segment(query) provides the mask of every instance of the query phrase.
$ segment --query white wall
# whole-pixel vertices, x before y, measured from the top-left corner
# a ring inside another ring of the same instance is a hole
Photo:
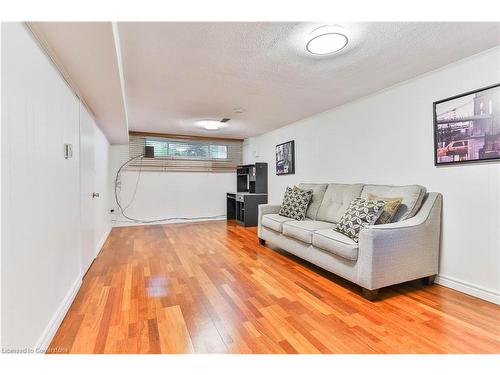
[[[94,122],[94,158],[95,178],[94,182],[95,186],[95,191],[99,193],[100,197],[94,200],[95,208],[95,240],[96,254],[101,248],[109,234],[111,229],[110,206],[109,181],[109,172],[110,146],[108,140],[98,126]]]
[[[109,206],[109,191],[108,186],[109,164],[109,145],[108,141],[85,106],[81,104],[80,109],[80,213],[82,244],[82,273],[85,274],[88,268],[97,255],[105,241],[111,229]],[[98,193],[99,197],[93,197],[93,193]]]
[[[0,345],[1,347],[2,327],[2,321],[1,317],[2,307],[2,282],[1,273],[2,265],[1,246],[3,242],[2,237],[2,227],[3,229],[2,220],[2,215],[0,214]],[[2,86],[0,81],[0,159],[2,154],[2,112]],[[2,212],[2,164],[0,161],[0,213]],[[1,56],[2,54],[2,28],[0,24],[0,80],[1,82],[2,62]]]
[[[79,145],[80,129],[80,102],[25,28],[22,23],[2,23],[1,42],[1,174],[2,180],[1,205],[1,289],[2,304],[1,309],[2,340],[1,345],[3,349],[46,348],[61,322],[81,283],[80,159]],[[94,132],[95,186],[101,194],[95,209],[96,242],[101,241],[110,230],[109,213],[108,166],[109,144],[92,119]],[[63,143],[71,143],[73,147],[73,158],[65,160],[63,154]]]
[[[301,182],[359,182],[389,184],[422,184],[430,191],[440,192],[444,195],[443,232],[439,282],[443,284],[486,299],[500,303],[500,162],[435,168],[433,161],[433,112],[432,103],[437,100],[500,82],[500,49],[496,48],[403,83],[383,91],[257,137],[246,140],[244,147],[244,162],[269,162],[269,202],[280,202],[286,186]],[[296,175],[276,176],[274,172],[275,164],[274,146],[289,140],[295,140],[296,154]]]
[[[1,75],[2,95],[2,256],[2,346],[8,348],[34,347],[41,343],[51,329],[57,312],[63,307],[63,303],[80,282],[79,199],[79,158],[78,147],[79,125],[79,102],[25,29],[22,24],[2,23],[2,71]],[[63,143],[72,143],[74,148],[73,159],[64,160],[63,153]]]
[[[236,191],[236,173],[177,172],[164,172],[142,171],[134,202],[126,211],[127,216],[144,220],[152,220],[177,217],[192,217],[226,215],[226,192]],[[118,214],[118,209],[114,196],[114,185],[116,172],[121,164],[128,160],[128,145],[122,146],[111,146],[110,167],[110,174],[111,206]],[[122,205],[126,206],[131,200],[136,184],[138,175],[138,171],[122,171],[122,189],[120,194]],[[114,215],[115,220],[114,225],[131,225],[125,218],[118,215]],[[177,222],[182,220],[170,221]]]

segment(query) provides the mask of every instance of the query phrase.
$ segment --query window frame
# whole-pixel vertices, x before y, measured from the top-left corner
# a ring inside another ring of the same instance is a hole
[[[190,136],[185,136],[151,133],[147,133],[129,132],[129,158],[136,158],[126,169],[136,169],[162,171],[210,172],[233,172],[242,161],[242,151],[243,140],[239,139],[233,139]],[[157,148],[161,148],[163,142],[167,151],[172,144],[186,144],[189,148],[206,147],[207,156],[199,155],[168,155],[170,151],[162,152],[158,152]],[[141,156],[145,154],[145,146],[151,146],[155,147],[155,155],[153,158]],[[216,149],[220,146],[224,146],[225,157],[218,157],[221,151]]]

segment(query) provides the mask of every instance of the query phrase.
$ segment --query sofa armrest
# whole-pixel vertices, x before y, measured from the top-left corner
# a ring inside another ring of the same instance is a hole
[[[362,230],[359,237],[358,274],[359,284],[363,287],[371,290],[436,274],[438,271],[440,240],[442,196],[437,193],[428,193],[418,213],[412,218],[399,222],[381,225],[370,226]]]
[[[261,238],[260,236],[261,232],[262,224],[262,216],[268,214],[276,214],[278,213],[281,206],[280,204],[260,204],[258,207],[258,237]]]

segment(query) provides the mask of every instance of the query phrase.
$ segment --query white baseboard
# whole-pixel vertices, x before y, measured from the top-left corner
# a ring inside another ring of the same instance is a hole
[[[115,227],[137,226],[154,225],[174,224],[194,222],[207,221],[213,221],[222,220],[226,220],[225,216],[220,218],[205,218],[199,219],[183,220],[181,219],[177,220],[173,220],[163,221],[147,224],[149,223],[144,223],[122,220],[123,219],[117,220],[113,220],[112,218],[112,226]]]
[[[49,345],[67,313],[82,283],[82,275],[80,274],[75,281],[47,326],[36,344],[35,349],[42,353]],[[96,246],[96,257],[102,248],[112,229],[110,226],[106,231]]]
[[[78,275],[77,279],[75,281],[53,316],[51,320],[48,324],[41,336],[37,342],[34,349],[43,351],[48,347],[63,320],[77,293],[79,289],[82,282],[82,276]]]
[[[451,288],[472,296],[494,303],[500,305],[500,293],[492,290],[488,289],[469,283],[447,276],[442,275],[438,275],[436,278],[435,283],[447,287]]]
[[[94,259],[98,255],[104,245],[104,244],[108,237],[112,229],[111,225],[106,231],[97,244]]]

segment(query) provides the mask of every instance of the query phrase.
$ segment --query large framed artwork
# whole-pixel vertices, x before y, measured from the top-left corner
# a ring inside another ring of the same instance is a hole
[[[280,175],[295,174],[295,165],[294,167],[295,162],[294,141],[289,141],[276,146],[276,174]]]
[[[494,85],[441,100],[433,103],[434,115],[434,149],[435,165],[441,165],[485,161],[500,160],[500,84]]]

